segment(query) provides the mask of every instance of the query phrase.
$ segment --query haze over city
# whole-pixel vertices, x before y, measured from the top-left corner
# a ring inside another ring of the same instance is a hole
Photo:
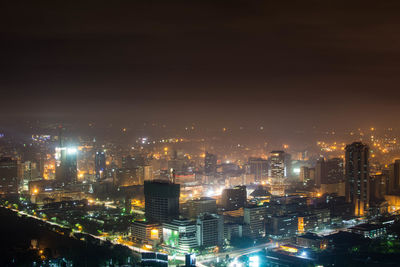
[[[4,237],[1,247],[0,265],[34,266],[236,266],[396,266],[400,250],[400,110],[398,85],[400,81],[400,22],[398,1],[215,1],[86,1],[76,2],[34,1],[3,1],[0,5],[0,214],[0,235]]]

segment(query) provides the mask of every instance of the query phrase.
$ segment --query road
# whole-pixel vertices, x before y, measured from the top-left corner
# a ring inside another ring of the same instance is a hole
[[[226,255],[229,255],[230,258],[237,258],[241,256],[249,254],[258,252],[266,248],[274,247],[276,243],[270,242],[266,243],[264,243],[259,245],[247,248],[232,250],[234,251],[225,252],[199,257],[198,256],[197,264],[202,267],[207,266],[206,264],[211,261],[217,258],[225,259]]]

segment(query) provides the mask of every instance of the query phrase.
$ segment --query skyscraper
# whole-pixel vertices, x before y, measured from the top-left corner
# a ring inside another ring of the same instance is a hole
[[[56,147],[56,179],[61,185],[65,185],[75,183],[77,180],[77,155],[78,151],[76,147],[66,147],[62,146],[60,147]]]
[[[319,158],[321,159],[318,159],[316,164],[315,171],[315,186],[319,188],[324,181],[326,176],[326,168],[325,159],[323,158]]]
[[[316,167],[316,171],[315,175],[316,175],[315,185],[320,188],[321,184],[332,184],[341,182],[344,178],[344,167],[343,160],[340,158],[334,158],[326,160],[324,158],[320,158],[317,162]]]
[[[253,174],[254,176],[255,181],[257,182],[261,181],[261,179],[268,176],[268,161],[264,159],[260,158],[249,158],[250,172],[250,174]]]
[[[284,178],[285,176],[285,152],[283,151],[273,151],[271,152],[270,153],[269,161],[270,165],[269,172],[269,176],[273,178]]]
[[[155,222],[162,223],[170,221],[174,218],[178,217],[179,213],[179,208],[180,186],[179,184],[170,183],[165,181],[159,181],[155,180],[153,181],[145,181],[144,184],[145,206],[145,213],[146,219],[150,222]]]
[[[395,162],[389,165],[389,193],[396,193],[396,191],[398,191],[400,187],[400,160],[395,160]]]
[[[105,176],[106,160],[106,156],[104,151],[97,151],[95,155],[95,173],[96,179],[97,181],[101,180]]]
[[[369,148],[367,145],[360,142],[355,142],[350,145],[346,145],[345,166],[346,192],[346,200],[353,204],[354,210],[354,214],[357,216],[361,216],[365,215],[368,211],[369,207],[370,190],[369,177]]]
[[[204,169],[205,175],[215,175],[217,166],[217,159],[216,155],[206,152],[205,159],[205,165]]]
[[[18,161],[11,158],[5,157],[1,158],[0,159],[0,193],[3,194],[14,194],[18,193],[18,187],[19,183],[18,176]]]

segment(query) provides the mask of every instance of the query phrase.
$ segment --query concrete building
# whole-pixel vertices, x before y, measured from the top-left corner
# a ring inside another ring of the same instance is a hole
[[[268,161],[264,159],[260,158],[249,158],[249,163],[248,161],[249,167],[249,172],[254,175],[254,178],[256,182],[260,182],[262,179],[267,177],[268,175]]]
[[[384,236],[386,233],[386,228],[384,225],[378,224],[371,224],[365,223],[363,224],[357,225],[353,227],[349,228],[349,231],[353,233],[358,234],[366,238],[378,238]]]
[[[187,219],[175,219],[168,223],[163,223],[163,241],[165,245],[169,247],[178,249],[183,252],[190,252],[198,247],[197,232],[197,227],[195,222]]]
[[[246,186],[236,186],[236,187],[223,190],[221,200],[221,204],[225,210],[236,210],[242,207],[244,207],[247,200],[247,195]]]
[[[5,157],[1,158],[0,159],[0,194],[14,194],[18,193],[19,182],[18,175],[18,161],[11,158]]]
[[[389,165],[389,184],[388,186],[389,190],[388,194],[394,193],[398,193],[398,192],[400,188],[400,160],[395,160],[395,162]]]
[[[68,147],[60,146],[62,147],[56,147],[56,179],[59,184],[63,186],[69,184],[73,184],[77,182],[77,159],[78,149],[72,146]]]
[[[245,228],[244,235],[253,239],[257,239],[261,238],[265,236],[265,225],[266,211],[266,207],[262,206],[252,206],[248,207],[244,207],[244,220]]]
[[[302,247],[309,248],[322,249],[326,249],[328,245],[328,240],[325,238],[313,233],[307,233],[303,235],[301,235],[296,237],[296,241],[297,245]]]
[[[298,226],[298,222],[297,215],[295,214],[287,214],[289,215],[272,216],[267,218],[266,225],[266,232],[269,237],[279,239],[290,237],[294,236],[297,232]]]
[[[357,216],[364,216],[367,212],[369,208],[370,194],[369,171],[369,147],[361,142],[355,142],[350,145],[346,145],[346,153],[345,157],[346,163],[345,167],[346,185],[346,200],[353,204],[354,210],[354,214]]]
[[[217,156],[213,154],[206,152],[204,164],[204,172],[206,176],[212,176],[216,174],[217,164]]]
[[[165,181],[145,181],[144,185],[145,205],[145,213],[146,219],[150,222],[155,222],[162,223],[167,222],[175,218],[179,215],[179,208],[180,186],[179,184],[170,183]]]
[[[197,218],[197,233],[198,245],[205,247],[210,247],[222,245],[224,232],[223,225],[223,217],[215,214],[203,214]]]
[[[134,222],[133,222],[130,228],[132,242],[142,245],[147,244],[154,246],[159,243],[160,243],[162,235],[162,228],[161,224],[157,224],[150,223],[143,221],[136,221]]]
[[[187,206],[188,214],[189,218],[196,218],[200,215],[205,213],[216,214],[217,210],[216,199],[208,197],[200,197],[202,198],[187,201]]]
[[[106,162],[106,156],[104,151],[103,150],[101,151],[96,151],[95,156],[95,176],[97,181],[101,180],[105,178]]]
[[[269,162],[269,167],[268,171],[269,177],[276,178],[284,178],[285,176],[285,152],[283,151],[272,151],[271,153],[270,151]]]

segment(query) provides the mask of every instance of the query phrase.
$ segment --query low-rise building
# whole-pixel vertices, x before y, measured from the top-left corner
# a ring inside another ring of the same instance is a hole
[[[267,218],[266,227],[266,232],[269,237],[277,239],[283,239],[281,238],[291,237],[295,235],[297,231],[298,226],[298,222],[297,215],[295,214],[287,214],[289,215],[272,216]]]
[[[302,247],[310,248],[325,249],[326,249],[328,244],[328,240],[322,237],[312,233],[307,233],[303,235],[297,236],[296,240],[298,245]]]
[[[386,228],[384,225],[380,224],[371,224],[365,223],[363,224],[357,225],[353,227],[349,228],[349,231],[353,233],[358,234],[366,238],[377,238],[385,235],[386,233]]]
[[[133,222],[130,228],[131,234],[131,238],[134,243],[141,244],[148,244],[153,246],[159,243],[161,239],[162,235],[162,228],[160,224],[154,223],[149,223],[145,221],[136,221],[134,222]]]
[[[175,248],[184,252],[190,252],[194,249],[198,247],[197,234],[197,229],[196,224],[194,221],[186,219],[175,219],[167,223],[163,223],[162,229],[163,235],[163,240],[164,244],[171,248]]]

